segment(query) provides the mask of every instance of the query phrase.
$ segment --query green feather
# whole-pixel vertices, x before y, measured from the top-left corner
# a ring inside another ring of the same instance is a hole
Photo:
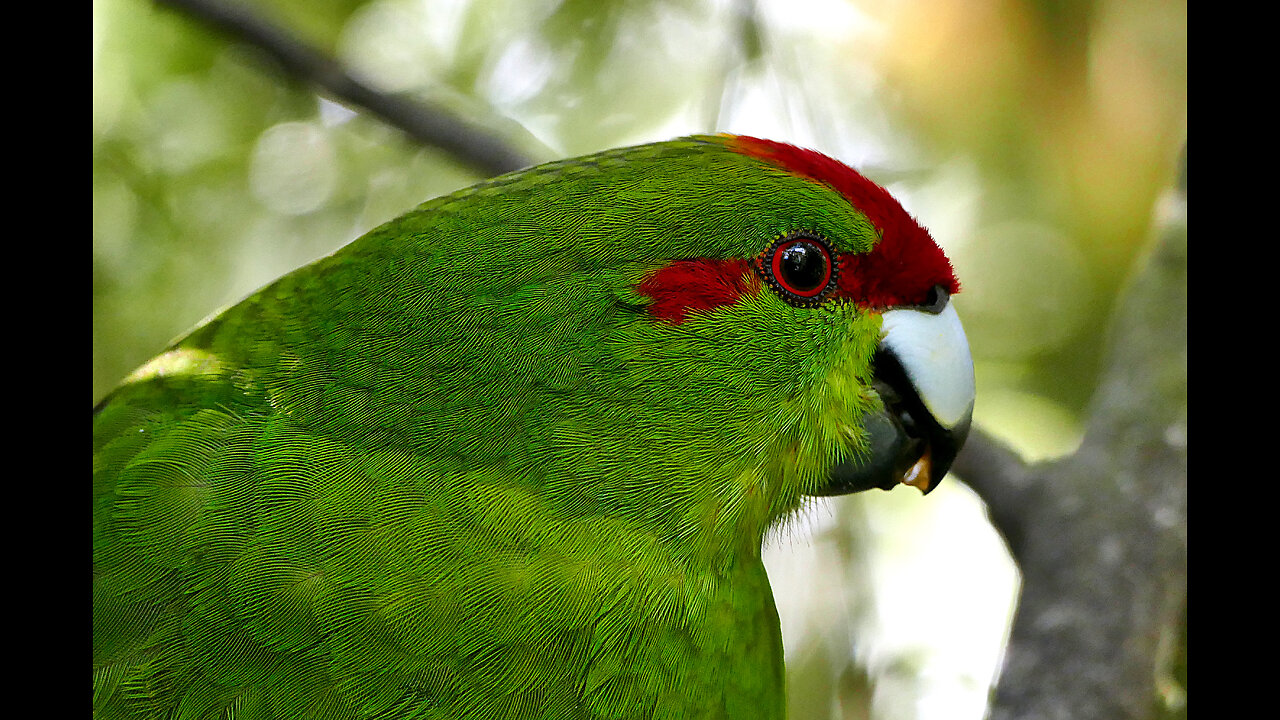
[[[618,150],[509,174],[430,202],[272,284],[204,324],[131,377],[94,412],[94,706],[97,717],[360,718],[780,718],[784,707],[781,638],[759,547],[767,530],[794,510],[832,465],[863,450],[857,419],[877,402],[867,389],[880,320],[850,304],[794,308],[766,289],[674,325],[635,311],[647,301],[632,288],[673,258],[753,258],[781,233],[803,228],[824,234],[843,252],[866,252],[878,239],[865,217],[833,190],[727,148],[722,138],[704,137]]]

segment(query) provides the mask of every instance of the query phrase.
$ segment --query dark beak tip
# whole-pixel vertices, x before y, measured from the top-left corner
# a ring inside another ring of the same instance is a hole
[[[969,432],[972,414],[967,415],[948,430],[935,425],[925,438],[911,437],[893,417],[884,413],[869,413],[864,418],[864,426],[867,432],[869,451],[866,457],[856,461],[848,461],[833,468],[828,483],[812,494],[822,496],[848,494],[878,488],[889,491],[903,484],[913,485],[925,495],[934,491],[951,468]],[[916,473],[926,473],[918,481],[907,476],[915,468]]]

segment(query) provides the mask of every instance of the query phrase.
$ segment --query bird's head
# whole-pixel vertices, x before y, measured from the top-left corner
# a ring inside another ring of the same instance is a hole
[[[375,255],[363,292],[396,314],[396,327],[421,333],[411,345],[398,339],[375,359],[384,366],[403,353],[397,373],[430,378],[420,394],[402,401],[430,411],[400,411],[425,450],[459,458],[460,472],[490,463],[516,468],[571,512],[623,512],[682,527],[710,524],[763,528],[797,506],[803,496],[838,494],[908,483],[928,493],[947,472],[968,431],[975,383],[967,342],[951,300],[960,288],[950,263],[926,230],[883,189],[845,165],[817,152],[747,137],[720,134],[620,149],[516,172],[434,201],[375,232],[343,253]]]
[[[790,460],[812,465],[803,483],[806,494],[829,495],[907,484],[929,493],[947,472],[969,431],[975,391],[973,369],[966,337],[950,297],[961,289],[949,261],[930,235],[887,191],[847,166],[818,152],[748,136],[708,139],[757,162],[753,175],[726,172],[720,192],[741,202],[736,212],[712,201],[705,214],[732,223],[704,257],[675,258],[648,273],[634,288],[648,300],[647,314],[696,336],[704,328],[722,328],[730,315],[762,341],[755,353],[738,343],[730,355],[758,384],[741,390],[767,403],[754,406],[764,417],[775,418],[795,449]],[[730,251],[718,243],[735,242]]]

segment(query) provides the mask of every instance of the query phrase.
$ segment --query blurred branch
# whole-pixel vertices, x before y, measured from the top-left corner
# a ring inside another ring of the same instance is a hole
[[[289,73],[324,90],[339,102],[359,107],[424,144],[442,149],[486,175],[496,175],[530,165],[531,160],[505,140],[492,133],[465,123],[447,110],[431,107],[406,98],[377,91],[353,77],[337,60],[293,36],[286,30],[257,15],[244,5],[216,0],[156,0],[156,4],[177,9],[214,27],[234,39],[251,45],[272,57]]]
[[[1102,381],[1091,405],[1084,440],[1074,455],[1049,463],[1026,467],[1010,452],[982,435],[970,442],[955,468],[987,503],[993,523],[1002,532],[1023,575],[1022,593],[990,714],[991,720],[1081,718],[1148,718],[1185,709],[1187,317],[1187,240],[1185,218],[1185,150],[1176,211],[1160,230],[1159,243],[1116,311]],[[1183,669],[1182,687],[1174,679],[1175,663]]]
[[[1014,557],[1019,557],[1023,534],[1022,512],[1027,502],[1027,497],[1036,480],[1031,470],[1014,451],[978,427],[974,426],[951,470],[982,498],[992,525],[1000,532]]]

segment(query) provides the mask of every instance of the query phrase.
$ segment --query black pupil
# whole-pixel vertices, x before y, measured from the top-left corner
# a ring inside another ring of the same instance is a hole
[[[796,242],[782,249],[778,267],[781,278],[791,289],[801,292],[809,292],[820,288],[825,284],[827,277],[827,259],[821,249],[807,242]]]

